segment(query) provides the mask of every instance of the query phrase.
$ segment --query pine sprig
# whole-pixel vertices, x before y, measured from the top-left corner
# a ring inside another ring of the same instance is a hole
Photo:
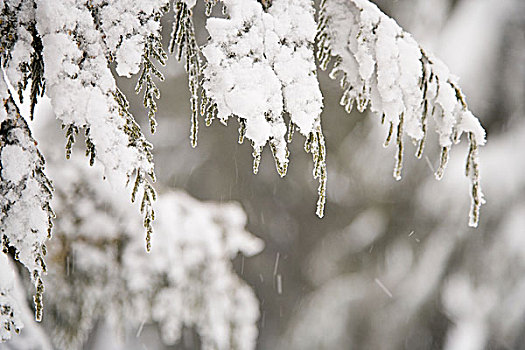
[[[30,74],[31,81],[30,102],[30,119],[33,120],[35,108],[39,98],[44,96],[45,90],[44,70],[43,53],[43,44],[41,38],[36,29],[36,25],[32,23],[30,29],[33,39],[32,46],[34,51],[31,53]]]
[[[126,98],[124,94],[117,88],[113,93],[113,95],[117,104],[120,116],[125,119],[124,130],[125,133],[128,137],[129,146],[136,148],[140,151],[140,153],[145,155],[148,162],[151,163],[153,162],[153,156],[152,152],[153,146],[144,136],[139,126],[129,111],[129,103]]]
[[[96,154],[96,149],[92,139],[90,136],[90,128],[86,128],[85,131],[86,145],[86,149],[85,156],[89,158],[89,162],[90,166],[93,166],[95,162]]]
[[[142,61],[142,71],[138,80],[135,90],[138,93],[144,91],[143,103],[144,107],[148,109],[148,117],[150,124],[151,133],[155,132],[157,124],[155,117],[157,110],[157,105],[156,100],[160,99],[160,93],[154,81],[153,76],[157,77],[160,81],[164,81],[164,76],[154,64],[153,59],[163,66],[166,64],[167,56],[162,46],[161,38],[157,35],[150,35],[146,40]]]
[[[131,192],[131,201],[135,202],[140,191],[142,191],[142,198],[140,206],[140,211],[143,215],[143,225],[146,230],[146,251],[150,253],[151,247],[151,236],[153,232],[152,224],[155,218],[155,214],[151,204],[155,201],[157,196],[152,184],[156,181],[155,175],[153,171],[146,173],[142,168],[137,168],[134,175],[135,177],[134,185]],[[119,108],[119,113],[126,121],[124,130],[129,140],[129,145],[139,149],[146,157],[149,163],[153,163],[152,146],[146,139],[142,133],[139,126],[129,112],[129,103],[121,91],[118,89],[114,92],[114,96]],[[128,174],[128,182],[129,182],[133,174]]]
[[[11,51],[16,42],[18,38],[17,30],[19,26],[19,23],[17,14],[21,5],[17,8],[13,8],[12,6],[3,5],[5,6],[0,10],[0,51],[1,65],[5,68],[9,62],[11,58]]]
[[[176,57],[179,62],[184,54],[186,58],[185,68],[188,75],[188,84],[190,92],[191,118],[191,126],[190,139],[192,147],[196,147],[197,143],[198,123],[197,117],[199,112],[198,103],[198,91],[200,87],[201,65],[200,51],[196,41],[191,9],[189,9],[186,3],[182,1],[177,1],[174,6],[175,18],[171,35],[169,50],[171,54],[175,53]]]
[[[151,251],[151,236],[153,232],[152,224],[155,218],[155,214],[152,206],[152,202],[156,200],[157,195],[151,183],[148,179],[148,175],[142,171],[138,169],[137,172],[134,185],[132,190],[131,199],[132,202],[135,202],[137,196],[142,188],[142,198],[140,206],[140,211],[143,215],[143,225],[146,230],[146,251],[149,252]],[[153,174],[149,174],[150,177]]]
[[[65,135],[66,139],[66,143],[65,147],[66,151],[66,159],[70,159],[72,151],[73,146],[76,141],[76,136],[79,132],[79,128],[75,125],[74,124],[73,124],[66,125],[62,125],[62,129],[66,129],[66,133]]]

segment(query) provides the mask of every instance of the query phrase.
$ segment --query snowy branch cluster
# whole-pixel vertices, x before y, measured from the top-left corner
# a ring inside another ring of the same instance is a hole
[[[312,0],[292,1],[277,1],[265,12],[261,4],[254,0],[250,1],[229,0],[223,1],[229,18],[210,18],[206,26],[211,38],[202,50],[207,62],[203,72],[203,102],[202,109],[209,123],[215,116],[225,124],[230,116],[238,117],[240,127],[239,143],[246,137],[251,140],[254,150],[254,173],[257,173],[263,147],[269,143],[275,159],[278,172],[282,177],[286,174],[288,163],[287,142],[291,142],[293,128],[297,127],[308,140],[304,148],[314,156],[314,177],[320,180],[318,209],[317,214],[322,218],[324,209],[326,182],[325,146],[320,121],[322,106],[322,97],[317,80],[313,46],[316,30]],[[289,119],[289,128],[285,120],[286,114]]]
[[[329,76],[333,79],[340,78],[340,85],[344,92],[340,103],[349,113],[355,104],[361,113],[369,106],[372,111],[381,116],[381,123],[389,124],[389,131],[385,143],[386,147],[395,136],[397,151],[393,177],[401,180],[405,134],[410,137],[417,146],[416,156],[421,159],[428,130],[429,119],[433,118],[441,149],[441,162],[435,174],[437,179],[441,179],[448,160],[450,147],[459,141],[463,133],[468,135],[470,149],[467,157],[466,172],[471,181],[471,193],[472,201],[469,226],[477,226],[479,219],[479,208],[484,201],[479,182],[478,157],[478,146],[485,144],[485,132],[478,120],[468,109],[465,99],[456,82],[456,78],[450,74],[448,68],[438,59],[425,52],[408,33],[402,30],[394,20],[385,15],[373,4],[366,0],[324,0],[321,4],[319,19],[318,48],[317,53],[321,69],[327,69],[330,61],[335,61]]]
[[[2,253],[11,255],[26,267],[35,286],[36,319],[41,319],[45,244],[50,235],[52,185],[44,173],[44,160],[18,107],[29,94],[29,118],[33,118],[35,105],[44,92],[50,99],[55,114],[65,130],[67,159],[78,134],[83,132],[90,165],[97,161],[103,165],[104,176],[114,184],[131,183],[131,201],[139,200],[146,234],[146,248],[149,252],[152,240],[159,239],[159,252],[148,259],[138,257],[137,240],[107,217],[98,230],[57,219],[56,241],[76,253],[78,272],[93,261],[82,256],[87,251],[100,255],[99,266],[85,268],[86,278],[99,280],[108,286],[96,289],[77,306],[83,312],[57,310],[56,317],[81,317],[77,323],[80,338],[92,325],[96,308],[105,308],[104,302],[114,302],[110,310],[128,301],[109,297],[101,291],[115,287],[114,283],[129,284],[133,314],[162,323],[163,336],[169,343],[178,339],[181,325],[196,326],[208,348],[231,348],[236,339],[243,339],[238,348],[251,348],[255,335],[254,323],[257,316],[252,293],[230,271],[228,261],[238,250],[252,255],[260,249],[242,228],[245,220],[237,208],[221,209],[201,204],[178,194],[164,194],[159,201],[158,238],[152,238],[156,193],[151,184],[155,181],[152,148],[129,110],[126,97],[117,87],[111,65],[117,75],[128,77],[138,74],[136,91],[142,93],[152,133],[155,129],[156,100],[161,96],[154,79],[164,79],[157,66],[166,64],[167,56],[161,44],[161,17],[170,10],[170,0],[0,0],[0,64],[0,95],[4,107],[0,112],[0,172]],[[395,137],[398,150],[393,177],[400,180],[405,134],[418,144],[417,157],[422,153],[431,117],[442,149],[441,164],[435,176],[441,179],[450,148],[466,132],[470,143],[466,172],[471,181],[472,206],[469,224],[476,227],[483,198],[479,183],[477,148],[485,142],[484,131],[470,111],[454,78],[440,61],[423,51],[411,36],[367,0],[323,0],[317,22],[312,0],[223,0],[223,17],[210,17],[205,25],[210,37],[202,47],[196,42],[192,16],[197,0],[175,0],[173,6],[175,15],[169,50],[186,59],[192,110],[191,145],[196,145],[199,113],[209,125],[215,117],[225,124],[232,116],[239,121],[239,143],[247,138],[252,142],[254,159],[253,171],[257,173],[263,149],[269,143],[280,176],[286,175],[289,159],[288,145],[296,128],[306,138],[305,151],[313,155],[313,177],[319,180],[317,215],[323,217],[326,197],[326,149],[321,123],[323,100],[317,79],[315,51],[323,70],[333,61],[331,77],[340,77],[344,92],[340,103],[349,111],[355,103],[361,112],[368,106],[391,128],[386,143]],[[10,287],[8,282],[1,285],[2,339],[8,339],[11,329],[20,329],[8,295]],[[74,283],[66,289],[54,288],[50,300],[67,300],[70,294],[88,292]],[[81,220],[87,220],[88,214],[62,198],[56,202]],[[150,296],[144,286],[164,283],[160,293]],[[217,1],[205,0],[208,16]],[[230,276],[215,283],[213,278],[227,271]],[[203,278],[213,281],[203,289],[199,283]],[[89,195],[95,204],[103,192]],[[187,308],[202,308],[197,317]],[[231,307],[239,312],[230,315],[223,307]]]
[[[204,349],[254,349],[257,334],[256,322],[259,316],[258,302],[252,290],[233,271],[231,261],[239,252],[249,257],[261,251],[263,243],[245,230],[246,216],[237,204],[202,203],[181,192],[164,192],[155,204],[160,217],[155,221],[152,254],[145,253],[142,239],[135,233],[140,232],[141,223],[134,210],[128,205],[125,191],[115,192],[106,183],[96,180],[103,170],[97,166],[93,170],[75,159],[65,171],[60,161],[50,163],[50,172],[61,185],[56,190],[53,204],[58,216],[55,221],[54,235],[48,249],[49,271],[46,281],[46,316],[43,326],[51,330],[51,341],[58,349],[80,349],[98,320],[104,321],[123,335],[127,332],[137,333],[146,324],[158,324],[165,345],[180,342],[182,328],[193,328],[198,332]]]

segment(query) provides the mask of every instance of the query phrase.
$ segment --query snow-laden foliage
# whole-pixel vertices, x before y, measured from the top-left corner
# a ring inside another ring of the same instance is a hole
[[[334,61],[330,76],[334,79],[340,77],[341,87],[344,91],[340,103],[349,113],[355,104],[361,113],[369,106],[372,111],[382,116],[382,122],[390,126],[385,145],[386,147],[394,136],[397,147],[394,176],[398,181],[401,177],[405,134],[409,136],[417,146],[416,157],[421,158],[428,130],[429,119],[433,118],[441,149],[441,161],[435,177],[441,179],[448,160],[450,148],[454,143],[458,143],[462,134],[467,133],[470,146],[466,167],[466,175],[471,179],[471,193],[472,201],[469,225],[477,226],[479,219],[479,208],[484,201],[479,182],[478,157],[478,146],[485,144],[485,133],[479,122],[468,109],[465,99],[456,82],[456,78],[451,75],[447,67],[438,59],[425,52],[409,34],[401,29],[394,20],[385,15],[373,4],[367,0],[322,0],[319,19],[318,48],[317,52],[321,69],[327,69],[330,61]]]
[[[280,175],[285,176],[289,160],[287,146],[296,127],[306,138],[305,150],[314,156],[314,177],[320,179],[317,215],[323,216],[326,184],[325,146],[321,126],[322,98],[316,78],[313,43],[317,33],[320,68],[326,68],[331,58],[335,57],[333,76],[343,71],[342,85],[345,90],[341,103],[349,110],[355,101],[361,111],[370,105],[390,127],[388,142],[395,134],[398,148],[394,175],[398,180],[401,175],[404,133],[419,143],[417,155],[421,156],[427,131],[428,116],[434,116],[442,150],[442,163],[435,176],[441,178],[451,145],[465,132],[469,134],[471,149],[468,156],[467,173],[471,179],[473,200],[470,224],[476,226],[483,197],[479,185],[479,173],[477,169],[477,147],[484,143],[483,130],[470,112],[454,79],[442,63],[424,52],[411,37],[367,0],[346,1],[332,0],[322,2],[319,24],[315,22],[312,0],[288,1],[224,0],[224,18],[209,18],[206,27],[211,37],[201,50],[196,42],[191,16],[197,1],[179,0],[174,3],[175,17],[170,50],[177,48],[177,57],[186,56],[192,107],[192,145],[196,145],[199,88],[203,94],[200,109],[208,124],[215,116],[225,123],[233,115],[240,123],[240,143],[246,137],[252,141],[254,149],[254,171],[257,172],[263,147],[269,143]],[[155,196],[150,180],[155,180],[150,147],[127,110],[127,102],[116,86],[108,64],[115,59],[117,74],[130,77],[142,68],[136,91],[144,90],[144,104],[149,110],[151,129],[155,129],[156,98],[160,96],[152,76],[163,77],[153,62],[165,63],[166,55],[161,45],[160,19],[171,4],[166,0],[125,1],[93,1],[5,0],[3,4],[3,24],[6,34],[3,45],[3,64],[7,69],[10,81],[22,91],[31,77],[32,83],[32,102],[42,91],[43,77],[57,116],[66,128],[68,154],[78,132],[84,127],[90,163],[99,158],[106,168],[106,176],[113,180],[136,176],[133,197],[142,188],[144,219],[149,250],[153,213],[150,205]],[[208,15],[216,1],[206,1]],[[206,60],[205,66],[201,64],[201,52]]]
[[[19,112],[13,99],[10,95],[4,102],[5,114],[2,118],[0,128],[0,206],[2,210],[0,214],[0,228],[2,249],[5,254],[10,253],[27,268],[36,289],[34,300],[36,309],[36,319],[40,320],[42,316],[42,294],[44,289],[42,280],[42,276],[46,271],[46,265],[44,259],[46,252],[45,241],[50,237],[52,224],[51,220],[53,213],[49,204],[52,194],[52,185],[44,173],[44,159],[36,147],[36,143],[33,138],[26,122]]]
[[[41,1],[36,1],[37,28],[43,44],[43,56],[47,94],[50,98],[56,115],[67,129],[69,153],[77,131],[81,128],[85,129],[87,152],[91,157],[91,163],[97,158],[106,168],[105,176],[116,182],[126,182],[135,174],[132,200],[141,187],[144,194],[141,209],[144,213],[144,225],[147,230],[147,250],[150,246],[151,222],[153,218],[151,202],[156,196],[148,178],[154,181],[151,145],[147,142],[127,110],[127,103],[115,84],[115,80],[108,65],[110,59],[116,56],[118,73],[128,75],[138,70],[141,61],[139,51],[143,48],[143,71],[138,84],[145,87],[145,105],[154,109],[153,96],[157,94],[150,74],[156,72],[150,58],[158,55],[158,37],[154,34],[159,31],[158,14],[165,6],[164,2],[149,1],[132,6],[129,1],[118,1],[111,5],[102,1]],[[121,18],[123,22],[109,23],[110,18]],[[120,36],[130,37],[124,41]]]
[[[202,112],[209,124],[215,117],[225,124],[230,117],[237,117],[240,125],[240,144],[245,137],[252,141],[254,160],[254,173],[257,173],[263,147],[269,143],[275,159],[278,172],[282,177],[287,173],[288,161],[287,141],[291,142],[294,126],[307,138],[305,150],[314,156],[314,177],[320,179],[317,215],[323,217],[326,183],[325,144],[321,128],[320,115],[322,108],[322,97],[317,80],[313,48],[313,42],[316,32],[313,4],[311,0],[294,1],[276,0],[266,13],[261,4],[254,0],[224,0],[227,18],[210,18],[206,25],[211,40],[201,50],[207,61],[204,71]],[[289,128],[284,116],[289,118]]]
[[[340,76],[344,92],[341,102],[349,111],[355,102],[361,112],[367,107],[381,115],[390,128],[387,144],[395,134],[398,149],[394,177],[400,179],[405,133],[418,144],[417,157],[422,155],[429,122],[433,118],[442,151],[441,164],[435,177],[442,178],[450,148],[466,132],[470,143],[466,174],[470,178],[472,203],[470,225],[477,225],[483,197],[479,183],[477,147],[485,143],[483,129],[469,110],[455,79],[441,62],[424,51],[411,37],[367,0],[327,0],[322,2],[318,24],[312,0],[223,0],[223,17],[208,18],[206,27],[211,37],[201,46],[196,42],[192,17],[197,0],[174,0],[175,17],[170,48],[180,60],[185,55],[191,98],[192,119],[191,143],[196,146],[199,111],[208,125],[215,118],[226,124],[230,117],[236,117],[240,125],[239,143],[248,138],[253,144],[254,170],[257,174],[263,148],[269,143],[280,176],[286,175],[289,161],[288,144],[296,127],[306,139],[305,150],[313,156],[313,176],[319,180],[317,215],[323,217],[326,186],[326,148],[321,125],[322,97],[316,75],[314,43],[317,39],[317,55],[324,70],[333,58],[332,77]],[[57,118],[65,130],[67,159],[79,132],[85,133],[86,154],[92,166],[96,160],[104,166],[104,176],[114,184],[131,183],[131,201],[139,200],[146,234],[146,251],[151,249],[156,192],[151,184],[155,181],[152,149],[130,112],[126,96],[117,87],[111,66],[118,75],[128,77],[138,74],[136,91],[142,93],[151,130],[155,130],[156,100],[161,96],[154,79],[164,79],[156,65],[165,65],[167,58],[161,43],[161,18],[169,10],[170,0],[0,0],[0,96],[6,109],[0,109],[1,139],[2,243],[4,250],[20,261],[29,271],[37,290],[35,297],[37,319],[41,319],[45,246],[44,242],[49,235],[51,186],[43,172],[43,158],[18,107],[24,96],[29,96],[29,115],[32,119],[37,100],[45,92],[50,99]],[[194,325],[204,333],[217,325],[187,318],[176,322]],[[214,338],[223,331],[210,331],[209,346],[230,347],[225,337]],[[209,16],[217,0],[206,0],[206,12]],[[231,292],[231,305],[247,297]],[[160,319],[166,321],[168,316],[155,313]],[[172,263],[176,265],[180,257],[174,255]],[[233,279],[230,285],[236,288],[238,281]]]
[[[15,278],[14,271],[7,256],[4,252],[0,252],[0,341],[5,341],[11,339],[13,332],[18,333],[23,326],[23,324],[20,317],[17,303],[13,296],[14,290],[14,282]]]
[[[201,337],[203,349],[254,349],[257,335],[256,321],[259,315],[258,303],[250,287],[243,283],[232,269],[231,260],[239,253],[249,256],[258,253],[262,248],[262,242],[245,230],[246,216],[237,204],[202,203],[181,192],[163,193],[155,205],[160,217],[155,221],[152,254],[145,254],[142,240],[137,234],[141,229],[141,225],[133,210],[126,205],[126,194],[112,192],[105,183],[94,180],[94,173],[82,163],[74,162],[73,166],[65,170],[61,167],[49,170],[61,184],[56,191],[54,204],[57,214],[55,222],[54,239],[49,246],[50,270],[46,283],[48,287],[45,326],[52,329],[52,338],[58,348],[67,349],[80,348],[97,320],[105,320],[116,329],[135,333],[146,323],[157,323],[165,344],[173,344],[180,340],[183,327],[194,328]]]

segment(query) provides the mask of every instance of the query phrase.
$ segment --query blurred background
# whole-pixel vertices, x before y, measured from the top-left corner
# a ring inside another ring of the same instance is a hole
[[[206,128],[201,120],[197,147],[192,149],[189,142],[190,112],[187,76],[181,64],[171,57],[165,70],[166,80],[158,85],[161,91],[156,135],[147,135],[154,145],[158,193],[181,189],[199,200],[240,203],[247,216],[247,230],[265,242],[265,250],[250,259],[238,255],[234,261],[235,270],[254,290],[260,304],[258,349],[525,349],[525,3],[521,0],[379,0],[374,2],[408,31],[426,48],[442,59],[458,77],[470,107],[487,131],[488,143],[480,152],[482,186],[488,203],[481,208],[481,220],[478,229],[468,228],[469,186],[463,170],[467,149],[464,141],[454,149],[443,180],[435,181],[433,174],[439,160],[439,151],[433,142],[428,142],[423,159],[412,157],[416,149],[408,144],[403,179],[398,182],[393,179],[394,147],[382,148],[387,131],[379,122],[381,117],[364,112],[347,115],[338,103],[341,93],[337,82],[329,80],[325,72],[318,72],[325,103],[322,121],[327,142],[328,192],[325,218],[316,218],[317,183],[312,178],[311,157],[303,151],[303,141],[298,134],[290,146],[290,164],[287,176],[281,179],[276,172],[271,152],[265,148],[258,176],[252,173],[252,151],[249,144],[238,145],[238,124],[232,119],[228,128],[218,123]],[[147,117],[139,96],[133,99],[135,79],[120,79],[119,84],[130,100],[134,116],[145,124]],[[103,341],[107,335],[99,329],[91,334],[84,349],[107,349],[114,346]],[[204,43],[207,36],[202,8],[195,10],[195,24],[199,43]],[[138,337],[144,349],[163,348],[152,330]],[[184,340],[170,349],[198,349],[198,341]],[[165,38],[169,37],[171,21],[166,17]],[[182,337],[195,338],[190,332]]]

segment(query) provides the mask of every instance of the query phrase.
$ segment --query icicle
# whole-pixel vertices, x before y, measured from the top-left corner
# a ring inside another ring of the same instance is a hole
[[[422,129],[423,135],[419,142],[416,153],[416,157],[420,160],[423,154],[426,140],[427,136],[427,120],[428,104],[426,100],[425,100],[423,104],[424,104],[423,112],[421,121],[422,125]]]
[[[208,98],[207,97],[204,89],[202,89],[201,94],[200,116],[206,116],[206,112],[208,107],[210,103],[210,99]]]
[[[350,87],[344,91],[340,100],[339,104],[344,107],[346,108],[346,107],[350,102],[350,95],[351,87]]]
[[[364,83],[361,90],[358,94],[356,101],[356,106],[359,112],[362,113],[365,111],[368,106],[370,102],[370,89],[366,82],[362,82]],[[351,89],[348,90],[351,91]]]
[[[219,122],[225,126],[227,126],[229,117],[227,117],[221,118],[223,117],[219,118]]]
[[[422,101],[423,108],[421,118],[421,122],[422,126],[423,136],[419,142],[416,153],[416,156],[419,160],[422,157],[425,145],[427,134],[427,126],[428,110],[429,102],[427,98],[428,92],[427,71],[425,63],[426,61],[424,60],[425,56],[424,52],[422,51],[421,61],[422,73],[421,83],[422,95],[423,103]]]
[[[195,148],[197,146],[198,124],[197,114],[197,110],[192,111],[191,122],[191,130],[190,137],[191,147]]]
[[[304,148],[305,152],[310,153],[312,148],[312,145],[314,141],[314,137],[313,133],[310,133],[308,137],[305,141]]]
[[[332,69],[329,74],[329,78],[333,80],[335,80],[340,72],[344,72],[338,67],[341,65],[342,59],[339,57],[337,57],[332,68]]]
[[[44,286],[42,281],[40,277],[36,277],[36,292],[33,298],[35,307],[35,319],[37,322],[41,322],[42,318],[43,310],[43,300]]]
[[[353,90],[353,86],[350,86],[350,85],[348,81],[347,73],[345,72],[342,77],[340,81],[340,88],[344,90],[344,89],[348,89],[351,87]],[[351,90],[347,90],[349,91]]]
[[[205,117],[205,122],[206,126],[210,126],[213,120],[216,116],[218,112],[216,103],[208,102],[208,106],[206,110]]]
[[[205,13],[207,17],[211,16],[212,11],[214,6],[215,6],[218,1],[219,0],[205,0],[206,6]]]

